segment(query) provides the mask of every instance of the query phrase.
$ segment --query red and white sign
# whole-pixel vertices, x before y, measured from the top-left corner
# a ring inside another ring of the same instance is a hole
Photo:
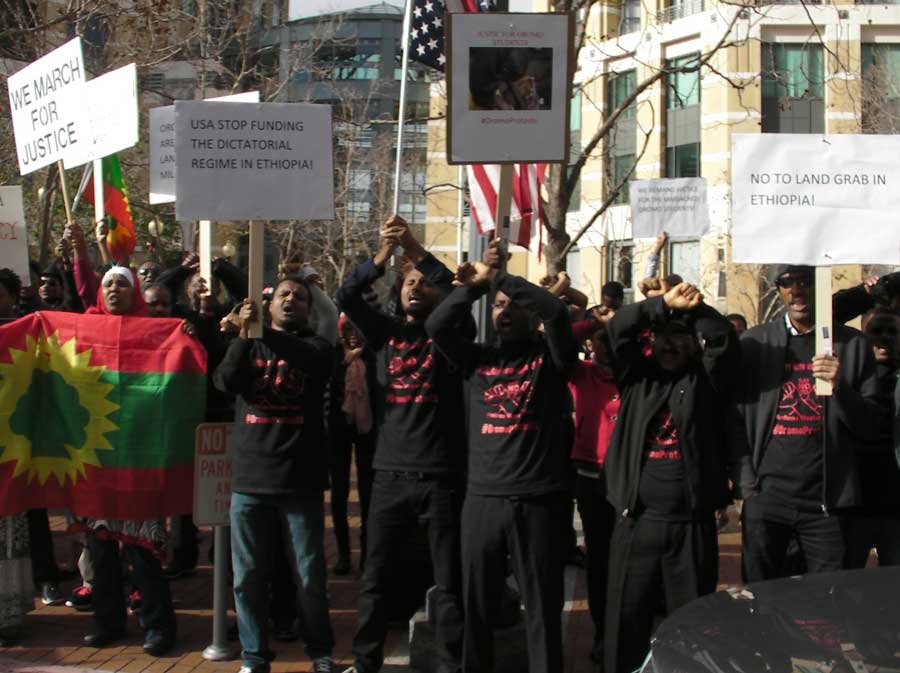
[[[233,451],[230,440],[233,423],[204,423],[197,426],[195,444],[194,499],[193,517],[195,525],[206,526],[228,526],[231,497],[232,465]]]

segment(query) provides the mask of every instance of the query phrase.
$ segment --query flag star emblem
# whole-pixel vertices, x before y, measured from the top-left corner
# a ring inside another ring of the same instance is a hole
[[[414,16],[417,18],[421,18],[422,8],[418,6],[417,5],[414,9]]]
[[[425,47],[423,44],[419,44],[417,48],[417,52],[420,56],[424,56],[425,54]]]
[[[428,24],[423,22],[421,26],[421,30],[423,38],[424,40],[424,36],[429,32],[429,29]]]
[[[433,4],[430,0],[425,3],[424,7],[426,11],[426,12],[431,13],[433,12]]]
[[[414,41],[418,39],[418,29],[414,27],[411,31],[410,35],[412,40]]]
[[[435,30],[436,30],[442,27],[442,19],[436,16],[432,24],[434,29]]]
[[[431,49],[436,49],[437,47],[437,41],[433,38],[428,41],[428,48]]]
[[[440,54],[437,59],[438,62],[441,66],[445,65],[446,59],[444,55],[445,54]]]

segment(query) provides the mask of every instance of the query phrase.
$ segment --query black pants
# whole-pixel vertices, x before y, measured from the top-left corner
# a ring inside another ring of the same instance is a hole
[[[795,537],[808,572],[813,573],[841,570],[844,562],[844,543],[839,516],[814,512],[802,512],[774,506],[757,500],[758,496],[752,496],[744,500],[742,515],[742,547],[744,565],[749,583],[785,576],[787,550],[791,539]]]
[[[173,535],[173,563],[179,568],[185,570],[193,570],[197,565],[199,550],[198,536],[199,531],[192,519],[192,514],[176,516],[172,521]]]
[[[119,543],[114,540],[98,540],[94,534],[88,534],[87,539],[95,574],[92,595],[95,622],[103,632],[120,633],[125,630],[126,620],[125,590],[119,551]],[[141,595],[140,621],[142,626],[149,631],[175,635],[175,618],[168,581],[163,576],[159,559],[147,548],[126,544],[121,548],[126,561],[132,568],[130,579]]]
[[[55,559],[55,555],[49,523],[48,513],[46,509],[28,509],[27,516],[32,570],[34,583],[39,586],[44,583],[57,583],[59,579],[59,571]]]
[[[640,667],[649,649],[655,611],[662,597],[668,614],[698,597],[715,591],[718,573],[718,549],[714,516],[710,515],[707,520],[694,522],[674,522],[637,518],[619,517],[612,535],[605,640],[605,673],[629,673]]]
[[[617,514],[606,498],[606,481],[602,471],[597,478],[578,475],[576,483],[576,493],[578,509],[582,522],[586,547],[588,603],[591,616],[595,629],[595,639],[604,637],[608,571],[611,538]]]
[[[440,673],[449,673],[459,669],[463,627],[460,596],[460,550],[459,517],[460,487],[456,478],[438,479],[419,479],[409,475],[380,471],[376,471],[368,520],[368,554],[361,586],[358,610],[359,627],[352,644],[356,668],[362,673],[378,671],[383,663],[383,647],[388,628],[389,605],[392,599],[387,590],[391,578],[392,564],[418,522],[426,523],[436,590],[434,597],[436,637]]]
[[[465,614],[464,661],[463,670],[467,673],[480,673],[494,670],[493,626],[499,613],[508,568],[507,555],[525,607],[529,673],[558,673],[563,670],[561,615],[563,606],[564,538],[565,495],[559,494],[537,499],[515,499],[467,494],[463,508],[462,525],[463,590]]]
[[[878,551],[878,566],[900,565],[900,518],[893,518],[852,514],[842,518],[845,543],[845,568],[856,569],[865,567],[872,547]]]
[[[330,423],[331,452],[330,457],[331,487],[331,510],[339,557],[349,559],[350,551],[349,528],[347,514],[347,506],[350,489],[351,462],[355,452],[357,476],[357,489],[359,497],[361,517],[360,540],[361,553],[360,558],[362,563],[366,559],[367,529],[366,523],[371,497],[373,475],[374,433],[360,434],[345,423],[339,421]]]

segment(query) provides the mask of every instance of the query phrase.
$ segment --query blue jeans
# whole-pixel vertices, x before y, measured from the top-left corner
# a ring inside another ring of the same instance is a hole
[[[312,658],[332,655],[334,640],[329,614],[326,567],[323,542],[324,530],[324,509],[322,493],[299,492],[287,494],[252,494],[233,492],[231,503],[231,532],[235,603],[244,664],[257,671],[268,672],[272,655],[268,647],[268,625],[270,590],[274,554],[280,553],[278,526],[282,528],[286,548],[297,589],[297,602],[300,633],[305,642],[307,655]]]

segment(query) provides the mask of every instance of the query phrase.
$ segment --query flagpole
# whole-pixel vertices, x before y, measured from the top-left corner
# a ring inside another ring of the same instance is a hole
[[[399,210],[401,182],[402,152],[404,130],[406,110],[408,64],[413,0],[406,0],[403,24],[401,79],[397,134],[396,161],[394,179],[393,214],[397,214]]]
[[[110,261],[105,244],[105,237],[101,237],[97,235],[97,228],[100,224],[105,222],[105,214],[104,191],[102,159],[94,159],[93,164],[94,213],[94,232],[95,236],[103,263],[107,265]]]
[[[463,240],[464,218],[466,176],[466,169],[463,164],[458,167],[457,231],[456,248],[456,257],[457,265],[461,265],[463,261]]]

